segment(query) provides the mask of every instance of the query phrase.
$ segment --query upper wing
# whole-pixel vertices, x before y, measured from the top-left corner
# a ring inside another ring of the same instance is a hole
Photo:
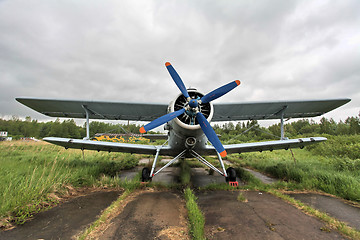
[[[128,120],[143,121],[151,121],[167,113],[167,105],[163,104],[130,103],[120,102],[85,101],[77,100],[57,100],[47,99],[25,98],[16,98],[17,101],[45,115],[53,117],[85,118],[86,116],[83,106],[88,110],[90,119]],[[281,111],[284,110],[284,118],[298,118],[319,116],[336,108],[350,101],[350,99],[335,99],[331,100],[288,101],[264,102],[242,103],[214,104],[214,114],[212,121],[250,120],[278,119],[281,118]]]
[[[297,148],[301,148],[308,145],[319,142],[326,141],[327,139],[323,137],[310,137],[312,138],[307,138],[293,139],[285,140],[271,141],[263,142],[245,143],[239,144],[223,145],[228,154],[235,153],[251,152],[264,151],[269,150],[269,151],[281,149]],[[216,151],[213,146],[207,145],[205,149],[198,153],[212,155],[216,154]]]
[[[88,110],[90,119],[126,120],[145,121],[151,121],[167,113],[167,105],[163,104],[151,104],[137,103],[115,102],[90,101],[72,100],[55,100],[47,99],[25,98],[16,98],[17,101],[45,115],[53,117],[82,118],[86,118],[86,114],[83,106]]]
[[[211,121],[220,121],[243,120],[254,120],[277,119],[281,119],[281,112],[284,111],[284,118],[298,118],[319,116],[345,104],[351,100],[349,99],[330,99],[328,100],[317,100],[295,101],[285,101],[263,102],[236,103],[224,104],[214,104],[214,115]]]
[[[47,137],[42,140],[67,148],[83,149],[100,151],[117,152],[135,153],[140,154],[149,154],[154,155],[158,147],[153,145],[133,144],[125,143],[109,142],[95,141],[89,140],[73,139],[65,138],[51,137]],[[174,153],[173,149],[167,146],[163,146],[160,151],[161,155],[170,155],[178,154],[178,152]]]

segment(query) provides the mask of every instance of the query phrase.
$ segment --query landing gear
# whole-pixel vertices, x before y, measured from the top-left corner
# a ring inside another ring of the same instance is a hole
[[[227,175],[226,180],[226,182],[228,182],[230,186],[236,187],[238,186],[238,182],[236,180],[236,172],[234,168],[230,167],[226,170]]]
[[[149,168],[146,168],[146,167],[142,169],[142,182],[149,182],[151,180],[150,176],[150,172]]]
[[[230,186],[236,187],[238,186],[238,182],[236,180],[236,172],[234,168],[230,167],[226,170],[222,159],[220,154],[217,152],[215,153],[217,153],[220,164],[223,171],[222,172],[218,169],[216,168],[209,162],[205,159],[199,154],[193,150],[191,150],[190,153],[193,157],[197,158],[200,162],[204,164],[208,167],[214,171],[218,172],[220,175],[225,176],[226,183],[227,182],[228,182]]]
[[[236,181],[236,172],[234,168],[230,167],[226,170],[226,174],[227,172],[228,177],[226,177],[226,182],[232,182]]]

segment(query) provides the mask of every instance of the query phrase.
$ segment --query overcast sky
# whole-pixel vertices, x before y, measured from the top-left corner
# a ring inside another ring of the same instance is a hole
[[[179,92],[165,67],[165,62],[170,61],[188,87],[195,87],[204,94],[235,79],[241,80],[240,86],[216,102],[233,102],[310,99],[351,98],[351,102],[340,108],[325,115],[324,117],[345,120],[347,116],[358,116],[360,108],[360,0],[320,1],[258,1],[212,1],[208,0],[200,1],[150,1],[115,1],[18,0],[0,0],[0,118],[15,115],[22,117],[28,116],[42,120],[53,119],[41,115],[15,101],[15,97],[25,97],[142,102],[169,103]]]

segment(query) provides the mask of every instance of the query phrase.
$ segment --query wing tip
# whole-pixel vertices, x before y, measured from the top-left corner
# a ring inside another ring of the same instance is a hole
[[[235,80],[235,81],[238,87],[241,83],[240,80]]]
[[[171,65],[171,63],[170,62],[166,62],[165,65],[166,67]]]
[[[20,103],[22,103],[23,98],[19,97],[16,97],[15,100]]]

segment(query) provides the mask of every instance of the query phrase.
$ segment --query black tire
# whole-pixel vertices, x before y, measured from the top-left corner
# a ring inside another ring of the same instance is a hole
[[[150,172],[149,168],[143,168],[142,171],[142,182],[149,182],[150,180]]]
[[[228,176],[227,178],[226,176],[226,182],[235,182],[236,180],[236,172],[234,168],[230,167],[226,170],[226,172]]]

